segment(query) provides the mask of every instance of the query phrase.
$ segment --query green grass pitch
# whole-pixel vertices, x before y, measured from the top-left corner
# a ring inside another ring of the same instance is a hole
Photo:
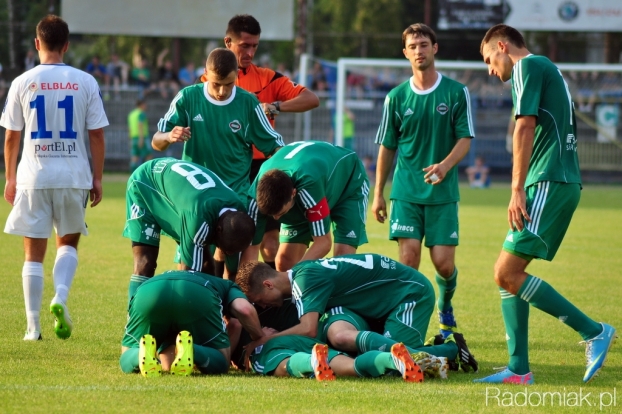
[[[492,373],[492,368],[506,365],[507,357],[498,291],[492,279],[492,270],[507,229],[506,211],[510,186],[500,184],[488,190],[461,189],[462,199],[460,206],[461,238],[456,261],[460,274],[454,305],[459,327],[480,364],[480,374],[451,373],[447,381],[428,381],[422,384],[404,384],[399,378],[365,379],[341,379],[327,384],[311,380],[266,378],[238,372],[223,376],[164,377],[152,379],[123,374],[119,367],[120,342],[126,318],[127,287],[132,268],[130,241],[121,237],[125,216],[125,176],[106,175],[103,204],[87,212],[90,235],[80,241],[78,271],[68,303],[74,323],[74,333],[67,342],[54,338],[52,316],[45,311],[52,297],[52,270],[55,253],[54,243],[50,242],[45,265],[45,287],[42,314],[43,342],[31,343],[22,341],[25,323],[21,276],[23,251],[21,238],[1,233],[0,238],[1,282],[0,307],[2,315],[0,342],[0,413],[110,412],[149,413],[201,412],[205,413],[340,412],[417,412],[442,413],[538,411],[543,412],[597,412],[602,404],[604,412],[622,412],[622,343],[614,345],[606,367],[590,385],[582,384],[585,360],[579,336],[560,322],[532,308],[530,323],[530,356],[536,384],[530,387],[473,384],[471,379]],[[622,331],[622,290],[620,286],[622,262],[622,188],[585,185],[582,200],[560,250],[553,262],[534,261],[529,268],[532,273],[546,280],[590,316],[610,323]],[[387,225],[380,225],[370,216],[368,220],[369,244],[362,246],[358,252],[376,252],[397,258],[397,245],[387,240]],[[159,271],[171,269],[174,245],[170,239],[163,239],[159,263]],[[434,273],[425,249],[420,270],[433,279]],[[0,206],[0,216],[5,220],[11,207],[4,201]],[[428,336],[436,334],[437,322],[432,319]]]

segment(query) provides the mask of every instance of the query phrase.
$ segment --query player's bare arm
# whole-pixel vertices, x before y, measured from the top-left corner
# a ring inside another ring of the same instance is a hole
[[[513,163],[512,182],[511,186],[512,192],[511,198],[508,209],[508,222],[510,229],[515,228],[520,231],[523,229],[523,218],[529,222],[532,221],[526,210],[526,196],[524,187],[529,166],[529,162],[532,154],[536,120],[536,116],[519,116],[516,121],[516,125],[513,138]]]
[[[444,160],[437,164],[433,164],[423,169],[425,173],[424,180],[429,184],[436,185],[443,181],[448,172],[458,164],[467,154],[470,148],[471,138],[460,138],[457,142],[453,149]],[[432,176],[436,174],[436,178]]]
[[[16,193],[16,178],[17,160],[20,147],[21,135],[21,131],[13,131],[7,129],[5,133],[5,144],[4,148],[5,168],[5,174],[6,182],[4,192],[4,198],[9,204],[13,205]]]
[[[191,132],[190,127],[186,127],[176,126],[169,132],[163,132],[159,131],[154,134],[152,141],[152,147],[159,151],[164,151],[173,143],[181,142],[182,143],[188,141],[191,137]]]
[[[296,97],[286,101],[279,101],[279,112],[305,112],[309,110],[313,109],[319,106],[319,99],[316,94],[309,90],[305,89]],[[267,106],[275,107],[271,104],[263,104],[265,110]]]
[[[313,236],[313,242],[310,248],[306,252],[300,261],[311,260],[315,260],[320,259],[325,257],[329,254],[332,247],[332,237],[330,232],[326,234],[321,236]]]
[[[91,207],[95,207],[102,200],[103,192],[102,182],[105,154],[105,146],[104,131],[103,128],[88,131],[91,154],[93,170],[93,181],[92,188],[89,195],[90,195]]]
[[[254,307],[247,299],[237,298],[232,301],[229,307],[231,314],[238,319],[241,324],[249,334],[253,340],[258,340],[264,336],[264,333],[261,327],[257,313]]]
[[[380,144],[377,162],[376,173],[376,183],[374,193],[374,197],[372,205],[372,210],[375,217],[378,222],[383,223],[388,216],[387,211],[386,202],[384,196],[384,188],[395,156],[396,150],[391,150]]]

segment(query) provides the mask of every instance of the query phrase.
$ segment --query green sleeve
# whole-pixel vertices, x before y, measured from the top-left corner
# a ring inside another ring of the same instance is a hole
[[[397,149],[400,134],[401,120],[394,109],[396,97],[388,94],[384,102],[382,119],[376,136],[375,143],[392,150]]]
[[[247,133],[255,147],[266,156],[270,155],[279,147],[284,146],[284,142],[282,136],[273,129],[259,102],[255,97],[251,97],[253,100],[251,105],[249,102],[249,110],[252,112],[249,118],[249,129]]]
[[[158,131],[163,132],[170,132],[175,126],[188,127],[190,121],[187,115],[187,111],[185,107],[186,96],[180,91],[171,103],[168,111],[165,115],[158,123]]]
[[[474,138],[474,131],[470,98],[468,90],[465,85],[462,90],[458,94],[458,101],[453,114],[454,129],[455,139],[468,138]]]

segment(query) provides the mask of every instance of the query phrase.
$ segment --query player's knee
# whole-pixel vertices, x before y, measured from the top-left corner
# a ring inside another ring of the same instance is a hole
[[[276,266],[276,270],[279,271],[283,272],[289,270],[294,266],[295,263],[288,255],[278,254],[275,260]]]
[[[420,262],[420,255],[414,252],[408,252],[400,255],[400,262],[405,265],[415,269],[418,270],[418,269]]]
[[[455,266],[453,262],[454,261],[444,261],[437,264],[435,264],[436,271],[441,277],[446,278],[450,277],[453,274]]]
[[[329,330],[327,337],[328,341],[332,346],[333,348],[338,349],[350,349],[356,343],[355,338],[353,342],[353,336],[351,332],[347,331],[333,331]]]

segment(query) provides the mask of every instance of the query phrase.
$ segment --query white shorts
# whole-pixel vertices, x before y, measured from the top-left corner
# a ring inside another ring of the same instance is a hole
[[[34,238],[49,238],[54,227],[58,236],[62,237],[68,234],[79,234],[88,235],[87,227],[85,221],[85,211],[89,195],[89,190],[81,189],[26,189],[17,191],[13,207],[9,215],[4,229],[5,233]]]

